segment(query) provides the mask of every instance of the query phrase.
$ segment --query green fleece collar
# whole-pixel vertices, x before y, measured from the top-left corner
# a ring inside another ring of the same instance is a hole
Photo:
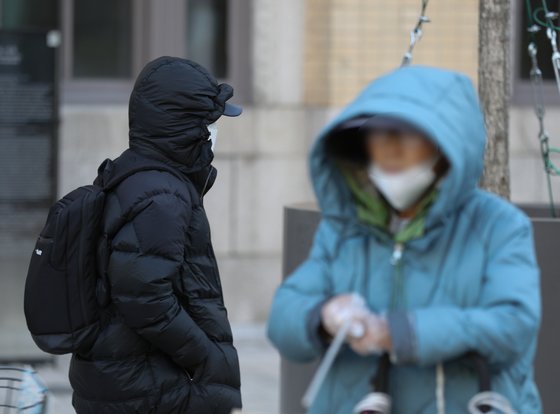
[[[349,171],[345,170],[343,174],[356,202],[356,208],[358,219],[366,225],[382,229],[388,233],[389,221],[392,213],[390,208],[379,195],[365,174],[357,171]],[[429,208],[437,198],[439,192],[435,187],[422,201],[419,207],[419,214],[413,217],[410,221],[403,229],[393,236],[396,243],[404,243],[416,238],[420,238],[424,234],[426,214]]]

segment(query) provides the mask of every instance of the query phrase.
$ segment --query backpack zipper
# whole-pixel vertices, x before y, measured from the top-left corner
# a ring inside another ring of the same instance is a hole
[[[81,286],[83,281],[80,279],[83,277],[84,273],[83,265],[82,261],[84,253],[83,248],[83,241],[82,232],[80,232],[79,248],[78,253],[80,260],[78,260],[78,272],[79,276],[76,280],[78,290],[80,293],[80,302],[82,313],[83,322],[86,327],[88,322],[87,318],[87,314],[85,302],[86,302],[83,290]],[[81,209],[82,208],[81,215],[83,218],[84,214],[84,207],[82,203]],[[87,190],[91,193],[93,193],[93,189],[91,187],[87,187]],[[94,257],[95,262],[98,257]],[[95,255],[96,250],[94,250]],[[83,223],[80,224],[83,225]],[[68,264],[65,265],[68,266]]]
[[[188,370],[184,368],[183,371],[185,373],[187,381],[191,383],[194,382],[193,376],[192,376]]]

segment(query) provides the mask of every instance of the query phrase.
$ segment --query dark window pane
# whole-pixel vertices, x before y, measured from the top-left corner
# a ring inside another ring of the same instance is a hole
[[[188,0],[187,39],[187,57],[206,67],[215,77],[222,78],[227,77],[227,0]]]
[[[132,4],[131,0],[74,0],[73,77],[88,78],[127,78],[131,76],[131,48]]]
[[[554,70],[552,64],[552,47],[550,41],[547,36],[545,28],[541,28],[541,30],[535,34],[535,40],[538,50],[538,62],[543,74],[543,78],[552,80],[555,79]],[[530,35],[527,29],[529,20],[528,13],[525,5],[525,1],[519,3],[521,8],[522,16],[521,22],[522,26],[520,30],[522,34],[520,37],[521,44],[519,46],[520,53],[519,53],[521,76],[522,79],[530,79],[531,61],[527,51]],[[531,0],[532,9],[537,12],[536,14],[539,19],[544,20],[544,13],[538,8],[542,8],[542,0]],[[549,10],[557,12],[559,9],[559,2],[555,1],[547,1]]]
[[[1,27],[7,29],[54,29],[58,28],[58,20],[59,12],[57,0],[4,0],[0,2],[2,8],[0,15],[2,16]]]

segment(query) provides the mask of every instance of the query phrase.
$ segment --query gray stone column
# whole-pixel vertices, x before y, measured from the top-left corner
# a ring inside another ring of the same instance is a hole
[[[303,68],[304,48],[304,15],[305,1],[299,0],[257,0],[253,2],[254,11],[253,26],[253,82],[254,100],[256,104],[278,104],[282,105],[301,104],[303,95],[303,80],[304,72]]]

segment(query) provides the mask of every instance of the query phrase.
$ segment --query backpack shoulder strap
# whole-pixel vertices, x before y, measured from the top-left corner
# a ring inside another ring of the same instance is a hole
[[[186,180],[179,172],[170,167],[160,164],[154,164],[152,165],[144,165],[128,170],[122,174],[113,177],[102,187],[104,192],[108,192],[112,190],[116,187],[123,181],[129,177],[139,172],[146,171],[162,171],[167,172],[173,175],[182,181]]]

